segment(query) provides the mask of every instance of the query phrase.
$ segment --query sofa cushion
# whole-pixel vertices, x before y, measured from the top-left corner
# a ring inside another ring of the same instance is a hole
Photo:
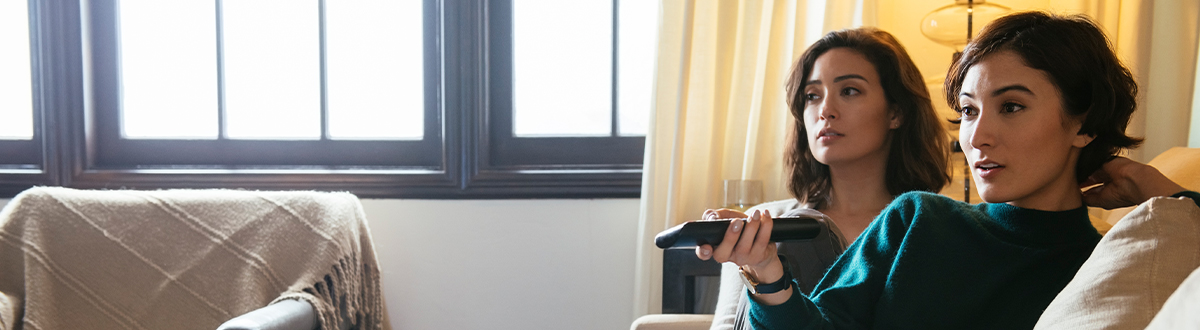
[[[1191,199],[1156,197],[1142,204],[1117,223],[1099,243],[1091,256],[1082,266],[1074,278],[1049,305],[1034,329],[1144,329],[1170,295],[1190,273],[1200,265],[1200,210]]]
[[[652,314],[642,316],[635,320],[630,329],[633,330],[699,330],[708,329],[712,321],[713,315],[709,314]]]
[[[1196,268],[1192,273],[1167,300],[1159,312],[1150,323],[1146,330],[1193,329],[1200,329],[1200,313],[1196,313],[1200,308],[1200,268]]]

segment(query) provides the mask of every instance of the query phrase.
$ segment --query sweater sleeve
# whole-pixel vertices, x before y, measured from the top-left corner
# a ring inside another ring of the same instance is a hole
[[[1193,191],[1184,191],[1175,194],[1171,196],[1176,198],[1181,197],[1186,197],[1190,199],[1200,208],[1200,193]]]
[[[755,329],[826,329],[869,328],[874,322],[874,308],[882,293],[892,265],[908,230],[910,221],[920,207],[921,195],[905,194],[893,201],[831,267],[822,280],[818,283],[811,296],[795,293],[783,304],[768,307],[751,298],[750,320]]]

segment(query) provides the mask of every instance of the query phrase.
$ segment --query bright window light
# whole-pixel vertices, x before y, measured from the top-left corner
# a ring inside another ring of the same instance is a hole
[[[319,7],[317,1],[277,0],[223,1],[223,24],[226,120],[228,137],[236,139],[319,139],[321,134],[320,119],[320,96]]]
[[[218,124],[215,3],[210,0],[121,0],[120,5],[120,32],[122,133],[127,138],[184,139],[215,139],[218,134]]]
[[[30,46],[27,2],[22,0],[0,2],[0,140],[30,140],[33,136],[32,80],[31,75]]]
[[[648,130],[650,109],[652,108],[656,56],[657,52],[657,33],[659,26],[659,1],[620,1],[619,5],[618,28],[618,136],[645,136]]]
[[[423,20],[422,1],[366,0],[330,1],[326,3],[326,41],[327,103],[329,114],[329,133],[333,139],[421,139],[424,135]]]
[[[613,5],[612,0],[513,0],[513,133],[519,137],[550,136],[610,136],[612,127]]]

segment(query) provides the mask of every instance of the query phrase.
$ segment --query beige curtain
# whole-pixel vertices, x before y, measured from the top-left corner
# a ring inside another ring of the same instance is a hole
[[[661,291],[662,251],[653,245],[654,235],[670,226],[699,217],[705,209],[719,207],[723,179],[755,179],[763,181],[766,201],[787,198],[782,157],[791,119],[785,103],[783,84],[792,63],[807,46],[826,31],[863,23],[862,12],[874,13],[874,6],[864,6],[861,1],[836,2],[826,7],[823,1],[785,0],[698,1],[664,0],[662,11],[654,107],[646,148],[635,284],[634,317],[661,311]]]

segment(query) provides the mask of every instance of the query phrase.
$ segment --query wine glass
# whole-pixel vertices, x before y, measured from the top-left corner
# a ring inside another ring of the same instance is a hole
[[[755,205],[762,203],[762,182],[759,180],[724,179],[724,191],[722,207],[743,212],[747,209]]]

